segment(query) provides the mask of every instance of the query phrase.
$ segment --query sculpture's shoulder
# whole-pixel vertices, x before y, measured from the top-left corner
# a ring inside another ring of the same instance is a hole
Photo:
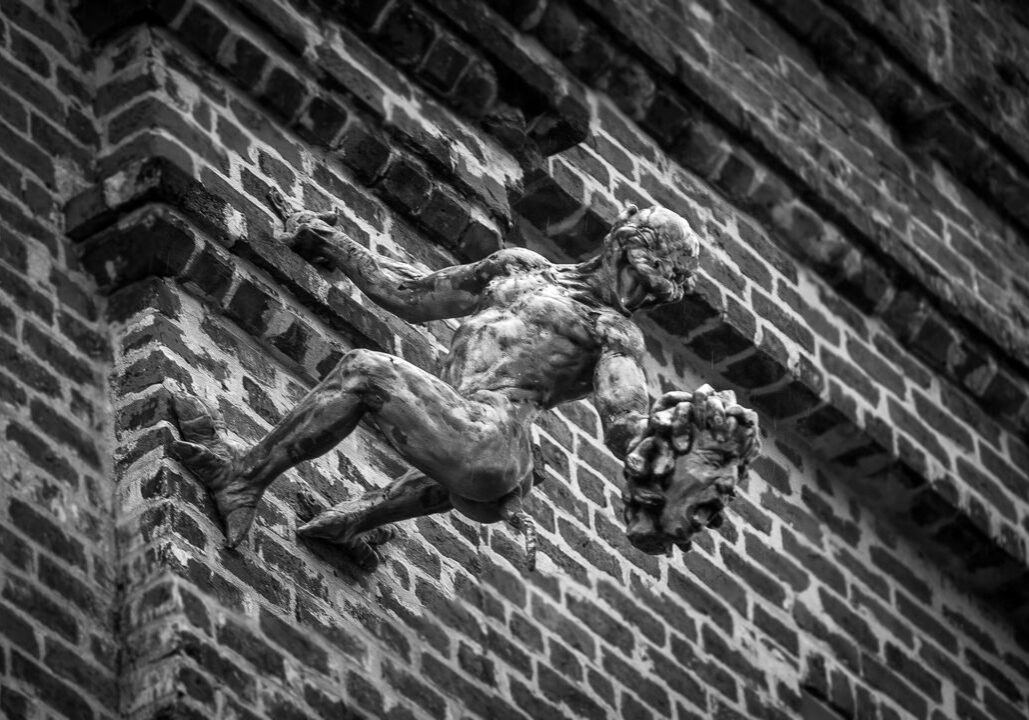
[[[492,274],[498,275],[532,271],[543,268],[552,267],[552,263],[540,254],[528,249],[519,247],[510,247],[498,251],[485,258],[482,262]]]
[[[643,356],[645,349],[645,343],[643,334],[639,327],[628,318],[611,309],[606,309],[598,313],[595,325],[598,338],[606,351],[638,358]]]

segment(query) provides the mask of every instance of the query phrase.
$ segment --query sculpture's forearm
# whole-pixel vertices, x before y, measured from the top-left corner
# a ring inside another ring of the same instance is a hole
[[[627,324],[605,327],[608,345],[597,364],[594,377],[595,391],[595,403],[601,420],[605,443],[612,453],[621,460],[625,458],[630,443],[645,427],[648,420],[649,402],[645,376],[640,363],[643,343],[642,336],[636,328]]]
[[[327,225],[323,227],[308,226],[302,229],[298,238],[299,249],[306,254],[317,256],[325,265],[342,271],[365,294],[377,304],[405,319],[416,321],[422,319],[420,309],[430,300],[412,288],[406,288],[404,284],[425,276],[412,266],[375,254],[342,232]]]

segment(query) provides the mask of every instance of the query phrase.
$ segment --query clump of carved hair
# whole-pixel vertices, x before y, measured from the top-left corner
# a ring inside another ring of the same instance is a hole
[[[652,207],[639,211],[635,205],[630,204],[619,216],[611,232],[612,240],[623,249],[626,258],[646,280],[651,292],[664,303],[674,302],[680,299],[685,292],[692,292],[694,281],[693,276],[699,264],[700,241],[696,233],[686,220],[674,212],[661,207]]]

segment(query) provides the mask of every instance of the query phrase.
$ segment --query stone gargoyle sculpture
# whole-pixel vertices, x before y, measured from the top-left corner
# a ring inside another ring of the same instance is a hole
[[[525,533],[529,568],[533,565],[535,529],[523,503],[534,483],[530,424],[546,409],[593,394],[608,449],[626,463],[625,512],[628,540],[645,553],[663,553],[675,545],[687,550],[692,535],[721,521],[721,510],[760,444],[755,414],[737,405],[731,393],[716,393],[706,386],[693,393],[668,392],[650,409],[641,359],[645,350],[642,333],[629,318],[635,311],[677,301],[691,288],[700,250],[699,238],[684,219],[667,209],[626,207],[605,237],[599,256],[578,264],[555,264],[524,248],[505,248],[477,262],[429,272],[373,253],[335,228],[336,214],[306,211],[274,190],[269,199],[285,223],[285,241],[306,258],[340,269],[373,301],[410,323],[461,317],[439,378],[393,355],[364,349],[350,350],[330,373],[257,444],[244,451],[227,442],[216,417],[196,398],[178,395],[174,404],[182,439],[171,443],[170,452],[209,488],[226,528],[227,546],[234,547],[246,536],[265,488],[288,468],[328,452],[368,416],[413,469],[386,487],[318,512],[296,532],[336,543],[360,566],[371,569],[379,562],[375,546],[391,536],[386,527],[396,521],[454,509],[485,524],[504,520]]]

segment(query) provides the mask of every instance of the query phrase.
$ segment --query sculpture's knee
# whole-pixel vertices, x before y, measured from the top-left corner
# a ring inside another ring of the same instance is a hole
[[[391,357],[384,353],[363,348],[355,348],[344,354],[337,366],[337,370],[349,373],[362,372],[367,373],[389,365]]]
[[[388,398],[389,388],[396,382],[396,373],[394,369],[395,358],[385,353],[362,348],[358,348],[347,352],[340,361],[333,372],[337,380],[344,389],[359,396],[373,409],[380,407]]]

